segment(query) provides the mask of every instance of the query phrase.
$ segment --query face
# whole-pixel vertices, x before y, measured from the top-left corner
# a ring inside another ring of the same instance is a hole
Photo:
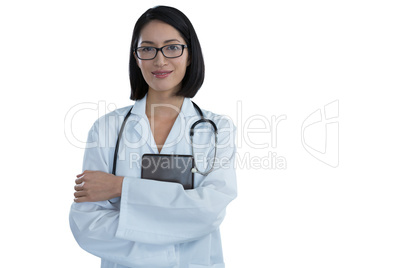
[[[159,50],[155,59],[149,60],[144,60],[138,59],[135,55],[138,66],[141,70],[143,76],[149,87],[149,91],[166,92],[176,93],[180,89],[182,81],[186,72],[186,68],[190,63],[188,53],[188,49],[184,48],[182,56],[177,58],[166,58]],[[159,48],[166,45],[173,44],[180,44],[187,45],[184,40],[176,29],[168,24],[160,21],[154,20],[145,25],[141,32],[138,44],[138,47],[150,46]]]

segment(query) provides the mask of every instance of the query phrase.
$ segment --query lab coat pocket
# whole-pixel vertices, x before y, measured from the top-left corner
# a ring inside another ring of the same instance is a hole
[[[163,246],[157,245],[145,244],[139,243],[135,243],[134,247],[133,247],[131,252],[135,254],[131,260],[134,267],[144,268],[153,267],[174,267],[177,263],[176,253],[176,249],[174,245]]]
[[[223,263],[218,263],[220,264],[205,265],[193,264],[189,264],[189,268],[225,268],[225,264]]]
[[[120,209],[120,205],[121,197],[117,197],[109,200],[108,201],[109,204],[107,205],[112,205],[107,208]]]

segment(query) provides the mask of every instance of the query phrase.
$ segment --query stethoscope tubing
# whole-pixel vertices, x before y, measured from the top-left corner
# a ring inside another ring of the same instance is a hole
[[[192,170],[193,173],[198,173],[205,176],[212,172],[213,170],[216,159],[217,151],[218,134],[218,130],[216,124],[212,120],[204,118],[204,116],[201,110],[198,105],[192,102],[194,107],[199,114],[201,118],[192,124],[190,128],[190,135],[191,151],[194,158],[194,146],[193,141],[194,131],[196,126],[201,123],[208,123],[213,127],[214,131],[215,140],[214,149],[214,155],[213,160],[211,166],[208,170],[204,171],[200,171],[197,166],[196,161],[194,161],[194,167]],[[116,166],[119,148],[120,142],[123,132],[124,128],[129,117],[131,113],[133,107],[132,106],[125,116],[117,138],[114,155],[113,162],[112,174],[116,175]]]

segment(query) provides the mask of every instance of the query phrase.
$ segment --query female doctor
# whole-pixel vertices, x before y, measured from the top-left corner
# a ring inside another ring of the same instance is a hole
[[[234,142],[235,128],[230,119],[202,110],[203,117],[214,122],[218,130],[216,145],[211,125],[199,123],[194,131],[193,142],[190,141],[190,126],[201,118],[190,99],[196,95],[204,80],[204,64],[200,45],[192,24],[182,12],[171,7],[159,6],[148,10],[138,19],[133,32],[129,65],[131,88],[131,99],[136,101],[133,106],[118,109],[98,119],[90,129],[83,164],[83,172],[77,176],[73,203],[70,212],[70,226],[75,239],[84,250],[101,258],[101,267],[107,268],[140,267],[144,268],[169,267],[181,268],[224,267],[219,227],[225,215],[225,208],[236,196],[236,177],[234,168],[235,148]],[[194,175],[194,189],[184,190],[182,184],[141,179],[141,155],[150,154],[165,154],[194,155],[198,170]],[[115,143],[124,118],[129,113],[120,144],[115,176],[112,171]]]

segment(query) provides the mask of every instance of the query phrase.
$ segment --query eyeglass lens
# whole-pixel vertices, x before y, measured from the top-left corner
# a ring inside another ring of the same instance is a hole
[[[182,55],[183,51],[183,46],[181,45],[168,45],[163,47],[162,46],[161,50],[164,56],[168,58],[172,58],[179,57]],[[141,59],[153,59],[156,55],[158,51],[158,49],[154,47],[140,47],[136,49],[137,56]]]

